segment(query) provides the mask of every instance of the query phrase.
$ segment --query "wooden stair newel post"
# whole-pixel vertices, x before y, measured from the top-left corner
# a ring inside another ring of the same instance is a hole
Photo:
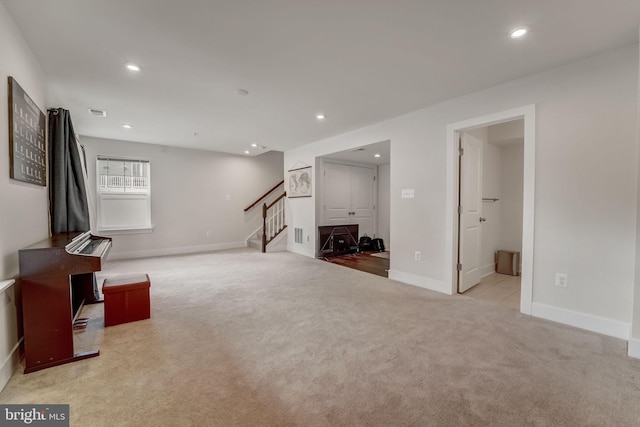
[[[266,251],[267,238],[266,236],[267,232],[266,225],[266,220],[268,208],[266,203],[264,203],[263,206],[263,225],[262,242],[261,246],[262,248],[262,252],[265,253]]]

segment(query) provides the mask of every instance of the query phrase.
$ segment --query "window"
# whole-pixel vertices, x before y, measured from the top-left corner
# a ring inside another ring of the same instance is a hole
[[[99,231],[151,231],[150,179],[150,163],[146,160],[97,156],[97,219]]]

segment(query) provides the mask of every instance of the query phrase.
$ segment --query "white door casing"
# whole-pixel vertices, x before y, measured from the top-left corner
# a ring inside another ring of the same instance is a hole
[[[462,293],[479,283],[481,279],[481,247],[482,183],[482,153],[483,141],[467,133],[462,133],[460,137],[461,152],[460,163],[460,213],[459,220],[460,224],[459,243],[459,264],[461,264],[458,277],[458,292]]]
[[[446,173],[448,183],[445,196],[445,204],[447,213],[445,224],[445,234],[450,237],[445,240],[445,268],[444,275],[448,293],[452,295],[457,292],[457,266],[459,249],[458,210],[459,164],[458,160],[459,134],[464,131],[523,118],[525,122],[524,131],[524,165],[523,206],[523,235],[521,259],[522,263],[521,282],[521,296],[520,311],[525,314],[532,315],[533,289],[534,219],[535,205],[535,105],[531,104],[448,124],[446,132],[447,136],[446,141],[447,160]]]

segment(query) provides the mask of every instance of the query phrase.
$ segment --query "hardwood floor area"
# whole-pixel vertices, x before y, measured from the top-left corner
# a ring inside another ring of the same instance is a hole
[[[377,253],[365,252],[362,253],[350,254],[339,256],[325,258],[321,258],[325,261],[373,274],[384,277],[388,277],[388,272],[390,264],[389,258],[385,258],[380,256],[376,256]]]
[[[463,295],[482,300],[491,302],[511,308],[520,309],[521,280],[521,276],[514,276],[496,273],[492,274],[483,278],[480,283],[467,291]]]

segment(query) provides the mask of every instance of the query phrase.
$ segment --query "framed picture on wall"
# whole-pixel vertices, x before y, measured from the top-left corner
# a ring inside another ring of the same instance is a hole
[[[311,166],[306,166],[306,167],[288,170],[289,175],[287,195],[289,198],[302,197],[312,197],[312,176],[311,172],[312,170]]]
[[[9,140],[10,178],[21,181],[46,187],[46,160],[45,125],[45,115],[12,77],[8,76]]]

